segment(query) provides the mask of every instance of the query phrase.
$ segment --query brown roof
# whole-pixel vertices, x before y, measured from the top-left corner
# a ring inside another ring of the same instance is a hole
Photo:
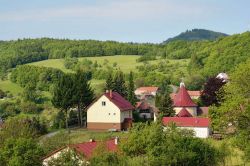
[[[187,106],[193,107],[197,106],[192,100],[187,91],[184,85],[181,85],[181,86],[178,92],[174,97],[174,106],[177,107],[189,107]]]
[[[137,110],[138,109],[145,110],[150,108],[150,105],[146,102],[144,101],[140,101],[142,102],[137,102],[136,105]]]

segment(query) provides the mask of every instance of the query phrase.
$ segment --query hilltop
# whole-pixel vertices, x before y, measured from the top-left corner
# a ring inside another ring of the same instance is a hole
[[[206,40],[214,40],[220,37],[228,36],[227,34],[219,32],[211,31],[212,30],[198,29],[191,29],[193,30],[188,30],[185,32],[183,32],[176,36],[172,38],[170,38],[163,42],[163,43],[167,43],[172,41],[181,40],[189,41]]]

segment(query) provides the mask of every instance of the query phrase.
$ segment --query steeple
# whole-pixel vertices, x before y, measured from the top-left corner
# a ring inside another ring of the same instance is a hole
[[[186,89],[185,86],[184,82],[182,81],[180,84],[180,88],[178,92],[175,96],[174,101],[174,106],[177,107],[196,107],[197,105],[193,102]]]

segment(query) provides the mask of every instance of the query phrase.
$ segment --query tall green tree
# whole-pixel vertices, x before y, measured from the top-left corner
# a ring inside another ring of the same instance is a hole
[[[113,77],[113,81],[114,85],[113,90],[117,92],[121,95],[125,97],[127,95],[127,91],[125,83],[125,78],[123,77],[125,77],[122,71],[117,71],[115,74],[114,79]]]
[[[85,119],[86,121],[86,113],[83,112],[86,107],[93,101],[94,97],[94,93],[90,86],[90,84],[88,80],[88,73],[83,72],[79,70],[78,70],[74,76],[74,86],[72,87],[74,91],[73,96],[74,103],[77,107],[78,111],[78,122],[79,126],[82,126],[83,121],[82,119],[84,115]]]
[[[133,77],[133,72],[130,72],[129,76],[128,89],[127,96],[128,102],[129,100],[131,104],[134,105],[135,105],[136,101],[136,97],[134,92],[135,88],[135,85]]]
[[[111,72],[109,72],[107,77],[106,80],[105,86],[105,90],[113,90],[114,89],[113,76]]]
[[[55,84],[53,92],[52,103],[56,108],[60,109],[60,111],[64,112],[65,116],[66,123],[66,127],[68,130],[68,112],[70,108],[74,105],[74,92],[75,92],[73,88],[74,84],[74,78],[69,74],[65,74],[60,77],[59,81]]]

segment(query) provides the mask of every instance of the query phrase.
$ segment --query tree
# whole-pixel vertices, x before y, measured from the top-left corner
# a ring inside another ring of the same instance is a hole
[[[175,114],[175,112],[173,108],[173,104],[172,100],[170,96],[170,90],[168,85],[164,85],[162,89],[162,92],[157,94],[156,96],[155,103],[156,106],[159,110],[163,117],[164,116],[174,116]]]
[[[107,78],[106,79],[105,90],[113,90],[114,89],[113,82],[113,77],[111,72],[109,72]]]
[[[40,95],[38,91],[37,92],[35,84],[31,83],[30,83],[26,85],[23,92],[23,99],[26,101],[38,102],[40,99]]]
[[[201,99],[202,103],[206,106],[209,106],[213,104],[218,105],[220,100],[218,94],[219,96],[219,91],[222,96],[222,92],[220,92],[220,90],[225,84],[225,82],[221,79],[214,77],[210,77],[204,85],[204,89],[201,94]]]
[[[68,111],[74,104],[74,89],[72,88],[74,85],[74,80],[72,76],[73,75],[65,74],[61,76],[59,80],[55,85],[53,93],[52,102],[53,106],[61,110],[65,115],[66,127],[68,130]]]
[[[0,165],[5,166],[3,165],[20,166],[34,166],[34,165],[38,166],[42,166],[41,158],[44,154],[42,148],[33,140],[32,139],[20,138],[16,139],[10,138],[9,139],[5,141],[3,146],[0,151]]]
[[[134,92],[135,88],[135,86],[133,76],[133,72],[130,72],[129,77],[128,87],[127,90],[128,88],[127,96],[128,102],[129,100],[131,104],[134,105],[135,105],[136,101],[136,97]]]
[[[78,70],[74,76],[74,86],[72,87],[74,90],[73,97],[74,103],[77,107],[78,111],[78,122],[79,126],[82,126],[82,120],[83,114],[82,114],[84,109],[93,101],[94,97],[94,93],[89,84],[87,75],[88,73],[83,72],[79,71]],[[86,117],[86,114],[83,115]]]
[[[115,75],[113,79],[113,81],[114,85],[113,90],[119,93],[120,95],[125,96],[127,95],[127,92],[125,82],[124,75],[122,71],[117,71],[115,74]]]
[[[59,157],[55,158],[53,158],[48,162],[48,166],[83,166],[88,165],[87,163],[83,162],[82,163],[83,159],[82,161],[78,154],[72,150],[67,150],[69,151],[65,151],[61,153],[60,153]]]

